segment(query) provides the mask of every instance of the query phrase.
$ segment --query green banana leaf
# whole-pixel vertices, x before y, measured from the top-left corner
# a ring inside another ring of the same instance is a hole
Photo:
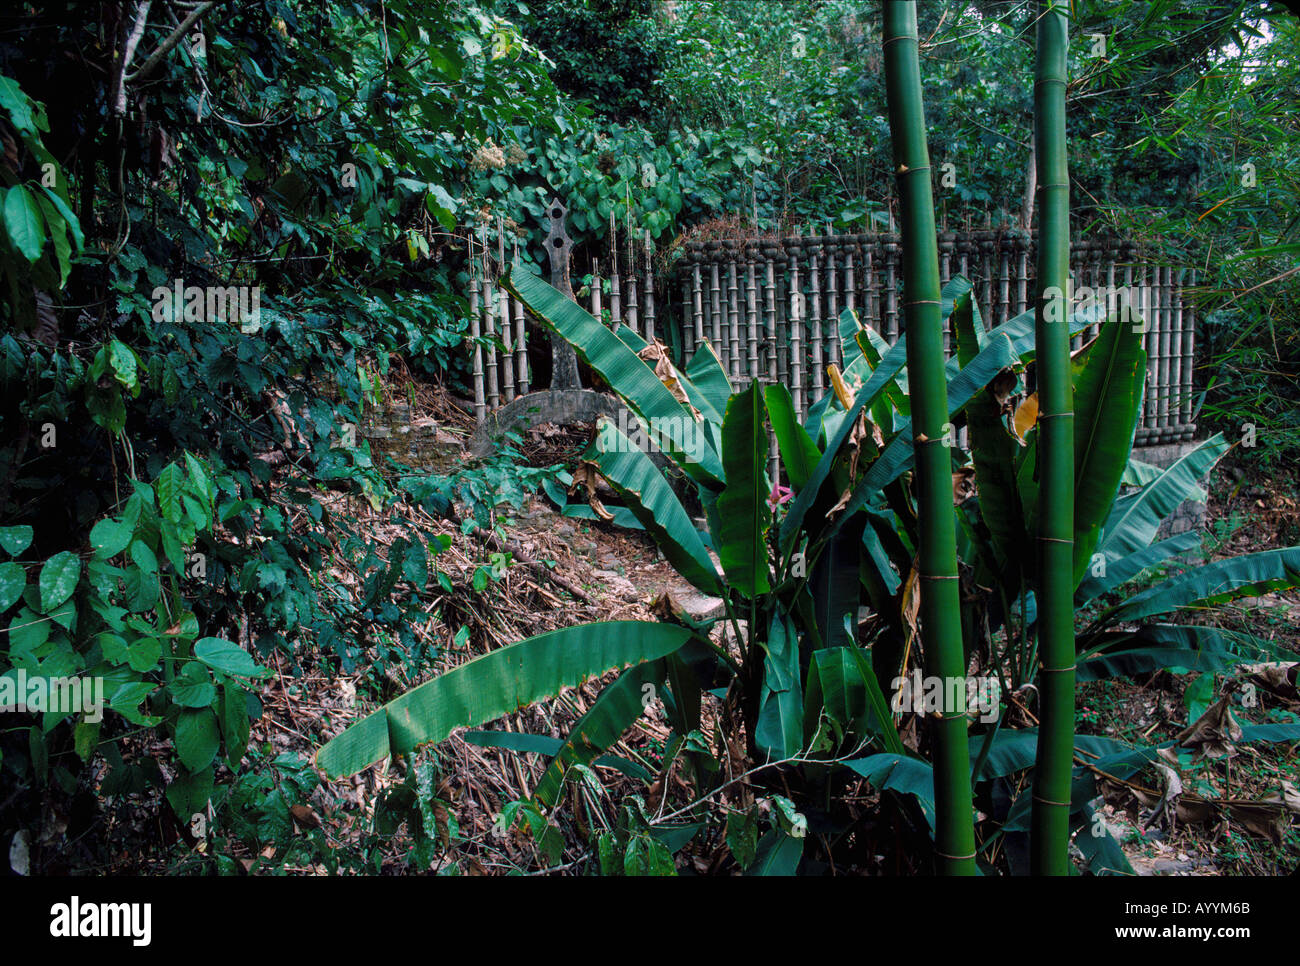
[[[854,405],[831,439],[803,489],[798,491],[790,505],[780,530],[780,545],[783,553],[788,552],[792,547],[808,512],[829,475],[841,449],[860,413],[877,399],[906,363],[906,338],[900,336],[858,392]]]
[[[727,406],[722,428],[722,455],[726,484],[717,501],[720,529],[717,535],[717,550],[720,562],[730,584],[748,598],[754,598],[771,590],[766,536],[772,515],[766,501],[770,492],[766,477],[767,441],[763,426],[763,405],[757,380],[752,380],[748,389],[732,396]]]
[[[721,596],[722,588],[716,569],[696,527],[651,457],[639,449],[607,417],[597,420],[597,439],[591,455],[609,484],[620,496],[677,571],[699,589],[713,596]]]
[[[665,678],[665,667],[662,659],[643,663],[625,670],[614,683],[603,689],[588,711],[575,723],[569,735],[555,755],[536,787],[534,795],[546,808],[554,807],[561,794],[565,775],[573,763],[588,765],[610,746],[616,742],[644,711],[646,694],[656,695]]]
[[[763,692],[755,732],[755,744],[775,760],[794,757],[803,748],[804,716],[798,634],[790,618],[778,612],[773,615],[767,641],[763,643],[766,653],[764,668]]]
[[[845,509],[827,533],[832,536],[843,523],[865,505],[873,493],[883,489],[911,467],[914,456],[910,428],[910,421],[906,421],[869,467],[854,489]],[[984,349],[947,384],[949,417],[953,417],[963,409],[974,394],[1014,361],[1013,347],[1009,339],[1000,336],[988,340]]]
[[[1198,482],[1206,477],[1215,464],[1231,447],[1221,434],[1216,434],[1174,463],[1155,480],[1136,493],[1119,499],[1108,515],[1097,550],[1105,555],[1108,565],[1151,544],[1162,522],[1184,501],[1199,491]]]
[[[703,434],[696,430],[691,414],[658,378],[651,367],[617,336],[577,304],[567,299],[547,283],[520,265],[516,265],[503,285],[556,333],[574,346],[575,350],[648,425],[656,419],[673,447],[682,468],[694,478],[715,483],[722,478],[722,468],[717,453],[707,443]]]
[[[695,385],[688,374],[677,369],[674,365],[678,380],[692,405],[712,424],[721,424],[726,397],[719,404],[715,394]],[[621,323],[612,329],[616,336],[629,348],[638,354],[649,346],[648,342],[627,325]]]
[[[975,470],[980,514],[988,530],[1000,581],[1007,588],[1018,587],[1021,566],[1027,558],[1027,533],[1015,477],[1015,460],[1019,446],[1002,420],[1000,406],[987,387],[977,392],[966,408],[967,421],[972,460]],[[982,327],[978,317],[978,309],[969,291],[955,293],[952,317],[957,346],[957,357],[963,366],[969,365],[987,343],[980,341]]]
[[[1274,591],[1300,586],[1300,546],[1242,555],[1213,562],[1167,580],[1131,598],[1103,614],[1097,621],[1098,626],[1122,622],[1128,622],[1185,608],[1204,608],[1243,597],[1257,596]]]
[[[1101,527],[1115,500],[1131,451],[1146,372],[1146,358],[1141,335],[1114,317],[1101,325],[1099,334],[1086,354],[1087,360],[1074,388],[1075,490],[1074,521],[1074,581],[1077,586],[1093,554]]]
[[[1136,577],[1147,569],[1173,556],[1188,553],[1200,547],[1201,535],[1199,531],[1187,531],[1138,551],[1111,563],[1104,556],[1101,562],[1104,566],[1098,576],[1091,576],[1092,566],[1076,589],[1075,596],[1076,607],[1081,606],[1103,593],[1111,591]]]
[[[803,426],[799,424],[788,387],[778,383],[767,387],[764,395],[769,420],[775,433],[782,461],[793,489],[797,492],[806,486],[822,454]]]
[[[706,402],[710,410],[717,414],[712,421],[720,425],[732,392],[731,383],[711,343],[706,341],[696,352],[688,364],[686,374],[693,387],[697,390]],[[703,411],[703,407],[697,401],[696,406]]]
[[[548,632],[484,654],[409,691],[359,721],[318,749],[315,766],[332,779],[352,775],[392,754],[407,754],[420,745],[443,741],[455,728],[481,725],[613,669],[663,657],[685,644],[692,631],[675,625],[641,621],[596,622]]]

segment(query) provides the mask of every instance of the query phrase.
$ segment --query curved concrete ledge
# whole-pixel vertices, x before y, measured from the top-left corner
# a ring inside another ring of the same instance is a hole
[[[536,392],[523,396],[488,414],[484,422],[478,426],[468,441],[466,449],[467,455],[477,458],[487,457],[494,450],[499,439],[512,430],[521,432],[543,423],[554,423],[564,425],[593,423],[602,415],[617,420],[621,404],[615,396],[588,389],[568,389]]]

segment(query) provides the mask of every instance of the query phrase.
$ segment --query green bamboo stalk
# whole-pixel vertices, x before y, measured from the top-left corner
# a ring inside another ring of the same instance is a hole
[[[944,428],[948,420],[942,327],[940,275],[919,61],[915,2],[886,1],[884,5],[883,51],[891,138],[900,203],[905,330],[918,496],[920,605],[925,672],[946,681],[965,676],[952,497],[951,460]],[[936,849],[941,873],[953,875],[976,873],[967,721],[964,707],[946,707],[932,719],[936,813]]]
[[[1075,650],[1072,574],[1073,567],[1074,439],[1068,327],[1069,197],[1065,110],[1067,74],[1068,20],[1063,0],[1040,0],[1036,42],[1035,85],[1035,145],[1040,219],[1037,262],[1035,327],[1039,408],[1038,435],[1039,483],[1037,541],[1038,571],[1037,613],[1040,661],[1040,720],[1031,819],[1031,870],[1038,875],[1068,875],[1068,842],[1074,731]]]

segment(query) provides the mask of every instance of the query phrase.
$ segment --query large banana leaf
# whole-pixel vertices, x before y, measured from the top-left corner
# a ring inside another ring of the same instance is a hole
[[[616,335],[578,305],[566,298],[550,285],[517,264],[503,285],[560,336],[573,345],[575,350],[648,425],[654,419],[676,452],[683,468],[694,478],[715,482],[722,478],[722,468],[718,456],[695,426],[691,414],[654,373],[653,369]]]
[[[980,513],[989,533],[998,569],[1005,585],[1015,585],[1020,582],[1015,577],[1027,556],[1024,517],[1015,478],[1015,461],[1018,445],[1002,421],[1001,407],[987,387],[974,394],[966,410],[972,459],[975,469]],[[975,303],[968,289],[954,293],[953,328],[957,343],[957,356],[963,366],[969,365],[987,341],[981,342],[982,326]]]
[[[1135,578],[1143,571],[1173,556],[1190,552],[1200,546],[1201,536],[1198,531],[1187,531],[1138,551],[1111,563],[1104,556],[1097,576],[1091,576],[1093,568],[1089,567],[1085,577],[1076,588],[1075,597],[1076,606],[1081,606],[1099,595],[1110,591]]]
[[[935,822],[935,798],[932,766],[927,762],[899,753],[880,753],[844,762],[846,766],[868,780],[872,786],[882,792],[889,791],[913,797],[919,805],[933,833]]]
[[[722,590],[716,569],[694,524],[650,456],[639,449],[607,418],[597,421],[597,438],[593,456],[603,475],[652,537],[664,555],[677,571],[699,589],[713,596],[721,595]]]
[[[346,729],[317,751],[316,767],[332,778],[350,776],[392,754],[407,754],[420,745],[444,740],[457,727],[473,727],[495,719],[613,669],[663,657],[681,647],[691,637],[691,630],[675,625],[642,621],[612,621],[586,624],[545,633],[484,654],[409,691]]]
[[[1113,318],[1102,325],[1074,388],[1075,490],[1074,521],[1074,581],[1077,586],[1097,544],[1100,528],[1113,504],[1130,454],[1146,371],[1146,355],[1135,327]]]
[[[722,453],[726,484],[717,501],[720,527],[717,550],[720,562],[731,585],[749,599],[771,591],[766,536],[772,514],[766,503],[769,491],[765,473],[767,440],[762,418],[764,409],[757,380],[752,380],[749,389],[730,397],[722,427]]]
[[[1017,358],[1022,362],[1031,361],[1035,354],[1034,309],[1029,310],[990,330],[986,335],[985,342],[999,335],[1006,335],[1012,342]],[[1105,306],[1094,305],[1085,307],[1068,318],[1069,334],[1074,335],[1091,326],[1099,325],[1106,315]],[[947,362],[946,366],[950,379],[960,367],[960,360],[955,356]]]
[[[568,738],[559,749],[535,789],[535,797],[547,808],[554,806],[560,795],[568,768],[575,763],[588,765],[620,738],[645,709],[644,697],[654,694],[664,681],[665,667],[662,659],[643,663],[628,669],[612,684],[603,690],[589,709],[574,725]]]
[[[765,391],[765,399],[768,416],[776,436],[781,458],[792,486],[796,492],[805,487],[822,455],[804,427],[798,421],[789,390],[782,384],[769,385]]]
[[[1139,492],[1117,500],[1105,523],[1097,550],[1105,555],[1108,565],[1151,544],[1161,523],[1185,500],[1194,495],[1199,489],[1198,483],[1231,447],[1221,434],[1217,434],[1174,463],[1155,480],[1142,488]]]
[[[849,735],[859,740],[869,737],[877,737],[889,752],[904,754],[906,750],[896,729],[885,697],[863,649],[854,644],[815,651],[810,658],[808,683],[805,694],[805,706],[809,712],[821,709],[838,732],[839,739]],[[814,733],[820,725],[820,716],[810,713],[805,715],[805,742],[811,742]]]
[[[714,422],[721,423],[732,389],[730,381],[711,343],[705,342],[696,352],[688,364],[686,374],[692,385],[702,396],[711,410],[717,414]],[[696,406],[704,410],[697,401]]]
[[[1098,619],[1098,626],[1136,620],[1184,608],[1204,608],[1242,597],[1257,596],[1274,591],[1300,586],[1300,546],[1237,556],[1217,561],[1169,579],[1133,597],[1109,610]]]
[[[763,645],[766,650],[762,695],[759,714],[755,730],[755,744],[775,760],[793,757],[801,750],[804,730],[803,692],[802,686],[798,635],[793,623],[787,616],[778,612],[773,615],[767,640]]]
[[[691,404],[712,424],[721,424],[726,402],[727,394],[722,395],[720,403],[715,392],[696,386],[688,374],[682,372],[674,366],[677,381],[687,396]],[[626,324],[619,324],[613,330],[616,336],[634,352],[639,353],[649,347],[649,343]]]

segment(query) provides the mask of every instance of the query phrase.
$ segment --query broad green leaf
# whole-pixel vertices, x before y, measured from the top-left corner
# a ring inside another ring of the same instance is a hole
[[[10,556],[16,557],[28,548],[32,541],[34,533],[32,527],[27,525],[0,527],[0,547]]]
[[[617,741],[645,710],[645,697],[655,697],[664,680],[663,661],[652,661],[635,666],[623,672],[615,682],[603,689],[588,711],[574,725],[567,739],[556,754],[536,786],[535,796],[544,807],[551,808],[558,801],[568,767],[575,763],[586,765]]]
[[[793,622],[786,616],[779,613],[773,615],[768,638],[765,643],[766,655],[764,664],[763,695],[755,731],[755,743],[775,760],[794,757],[803,748],[804,728],[803,689],[801,681],[798,634]]]
[[[205,637],[195,642],[193,650],[195,658],[202,663],[224,674],[240,677],[255,678],[269,676],[271,672],[267,669],[259,666],[250,654],[237,644],[216,637]]]
[[[65,551],[54,555],[43,565],[39,578],[39,585],[42,611],[48,613],[69,598],[75,590],[81,571],[81,563],[76,554]]]
[[[680,647],[692,633],[681,626],[637,621],[608,621],[555,630],[484,654],[417,687],[359,721],[321,748],[316,755],[317,766],[329,776],[352,775],[391,754],[404,754],[423,744],[442,741],[456,728],[478,726],[613,669],[663,657]]]
[[[713,421],[720,423],[732,393],[731,383],[711,343],[706,341],[699,347],[687,366],[686,375],[692,385],[704,398],[707,403],[707,409],[717,414]],[[699,402],[694,403],[703,412],[707,412],[706,407]]]
[[[756,852],[756,858],[746,871],[746,875],[763,876],[795,876],[803,851],[804,839],[792,836],[778,829],[771,829],[759,843]]]
[[[197,709],[188,709],[182,712],[175,725],[175,743],[178,756],[187,769],[193,772],[206,768],[215,759],[219,744],[219,736],[216,716],[209,708]]]
[[[134,528],[125,522],[112,518],[106,518],[98,521],[92,528],[90,534],[90,542],[97,559],[105,560],[117,555],[127,548],[134,536]]]
[[[879,792],[892,791],[915,798],[922,810],[933,833],[935,818],[935,798],[932,766],[928,763],[896,753],[881,753],[845,762],[846,766],[868,780]]]
[[[1116,317],[1103,324],[1087,355],[1087,360],[1074,388],[1075,490],[1074,523],[1074,582],[1081,580],[1098,539],[1099,531],[1114,502],[1131,450],[1146,372],[1146,354],[1142,346],[1142,338],[1133,325],[1123,323]]]
[[[803,489],[796,496],[790,505],[780,530],[780,548],[787,553],[793,545],[808,512],[836,462],[839,453],[863,409],[875,402],[906,363],[906,338],[900,336],[858,392],[854,405],[832,437]]]
[[[20,253],[30,262],[35,262],[40,258],[45,238],[42,217],[34,199],[22,185],[16,185],[8,190],[4,200],[3,213],[5,227],[11,241]]]
[[[657,425],[674,447],[675,455],[684,469],[695,478],[715,482],[722,477],[722,468],[718,455],[709,445],[687,409],[656,376],[652,368],[594,317],[522,266],[516,266],[503,285],[560,336],[573,345],[576,351],[649,426]]]
[[[0,565],[0,614],[9,609],[22,595],[26,585],[26,572],[22,566],[14,562],[6,562]]]
[[[1130,554],[1112,563],[1102,553],[1100,561],[1090,561],[1075,594],[1075,605],[1081,606],[1101,594],[1115,589],[1135,578],[1147,569],[1173,556],[1187,553],[1198,548],[1201,543],[1200,531],[1190,530]],[[1094,568],[1099,571],[1098,577],[1091,575]]]
[[[1300,586],[1300,546],[1243,555],[1213,562],[1167,580],[1131,598],[1102,615],[1098,623],[1130,622],[1184,608],[1204,608],[1242,597],[1258,596],[1271,592]]]
[[[722,455],[726,484],[717,502],[720,525],[717,541],[718,557],[730,584],[749,599],[771,590],[766,536],[771,520],[771,511],[766,503],[769,492],[765,473],[767,441],[762,419],[763,408],[757,380],[753,380],[748,389],[733,396],[728,404],[722,428]]]
[[[1153,482],[1146,485],[1138,493],[1120,498],[1108,515],[1097,550],[1105,555],[1108,564],[1149,546],[1156,535],[1161,522],[1199,489],[1198,482],[1208,474],[1220,457],[1231,448],[1221,434],[1216,434],[1174,463]]]
[[[1013,578],[1026,556],[1026,534],[1024,517],[1015,480],[1015,458],[1019,446],[1002,421],[1001,407],[987,387],[974,394],[966,409],[972,460],[976,475],[980,516],[988,529],[997,565],[1004,584],[1019,582]],[[981,352],[982,327],[976,322],[977,310],[970,292],[956,292],[952,319],[958,357],[965,366]]]
[[[764,394],[767,413],[777,439],[782,462],[795,493],[802,490],[806,485],[822,455],[815,443],[804,428],[798,421],[789,390],[785,385],[777,383],[767,387]]]
[[[696,587],[714,596],[722,594],[722,586],[715,566],[695,526],[650,456],[638,449],[609,419],[598,419],[594,458],[606,479],[641,523],[676,570]]]

